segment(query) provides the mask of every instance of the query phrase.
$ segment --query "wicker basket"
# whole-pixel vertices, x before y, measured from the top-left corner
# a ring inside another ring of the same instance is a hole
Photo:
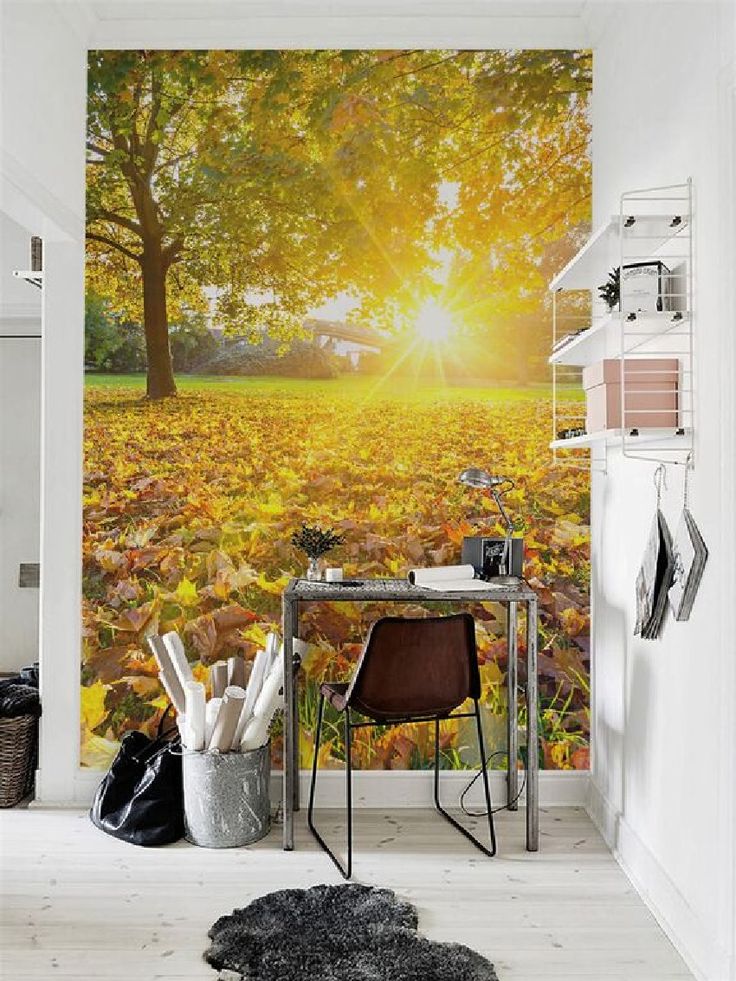
[[[0,718],[0,807],[5,808],[14,806],[30,792],[33,782],[37,751],[38,718],[33,715],[23,715],[11,718]]]

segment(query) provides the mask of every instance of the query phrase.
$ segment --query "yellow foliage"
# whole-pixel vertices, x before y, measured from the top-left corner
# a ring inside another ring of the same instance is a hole
[[[83,738],[80,749],[80,762],[83,767],[104,770],[108,769],[114,758],[119,748],[119,743],[97,735],[86,733]]]
[[[184,577],[179,583],[170,597],[173,602],[185,607],[192,607],[197,605],[199,601],[199,597],[197,587],[195,583]]]
[[[88,686],[82,686],[80,694],[80,701],[81,719],[83,727],[88,730],[93,730],[103,722],[107,714],[105,702],[110,686],[97,681]]]

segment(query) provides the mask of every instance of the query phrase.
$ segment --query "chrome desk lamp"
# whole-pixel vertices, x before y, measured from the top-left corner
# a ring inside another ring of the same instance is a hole
[[[469,487],[488,490],[499,510],[506,529],[504,551],[502,561],[500,565],[500,575],[493,579],[497,582],[506,582],[513,583],[517,582],[517,578],[510,575],[512,548],[511,542],[514,526],[504,507],[498,488],[501,484],[510,483],[513,487],[513,481],[506,477],[493,475],[482,469],[471,467],[462,471],[458,478],[459,482]]]

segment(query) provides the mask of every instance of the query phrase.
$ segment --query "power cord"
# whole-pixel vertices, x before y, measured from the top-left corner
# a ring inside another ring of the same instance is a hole
[[[481,775],[482,771],[479,770],[467,785],[460,796],[459,804],[463,812],[470,817],[483,817],[488,815],[487,810],[476,811],[472,811],[467,808],[465,804],[465,798]],[[495,814],[503,810],[511,808],[522,797],[526,784],[526,773],[525,771],[519,793],[510,801],[491,810],[491,814]],[[489,756],[486,761],[486,767],[494,757],[507,755],[505,751],[496,751]]]
[[[489,815],[486,809],[479,811],[470,811],[465,804],[465,798],[482,774],[482,770],[479,770],[468,783],[462,792],[459,799],[459,806],[466,815],[470,817],[484,817]],[[526,786],[527,778],[525,768],[521,786],[516,796],[505,804],[491,809],[491,815],[495,814],[503,810],[510,809],[522,796]],[[508,755],[505,750],[493,752],[486,760],[486,768],[495,757]],[[523,693],[528,716],[528,704],[526,686],[518,686]]]

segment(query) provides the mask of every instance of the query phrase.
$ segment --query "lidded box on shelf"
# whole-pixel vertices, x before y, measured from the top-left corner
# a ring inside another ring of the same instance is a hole
[[[678,428],[678,408],[679,362],[677,358],[634,358],[623,361],[626,402],[626,419],[621,423],[621,360],[607,359],[583,368],[583,385],[586,395],[586,429],[589,434],[605,429],[632,428]]]
[[[669,306],[667,282],[671,270],[660,260],[653,260],[624,264],[620,289],[622,310],[627,313],[651,313],[664,310]]]

